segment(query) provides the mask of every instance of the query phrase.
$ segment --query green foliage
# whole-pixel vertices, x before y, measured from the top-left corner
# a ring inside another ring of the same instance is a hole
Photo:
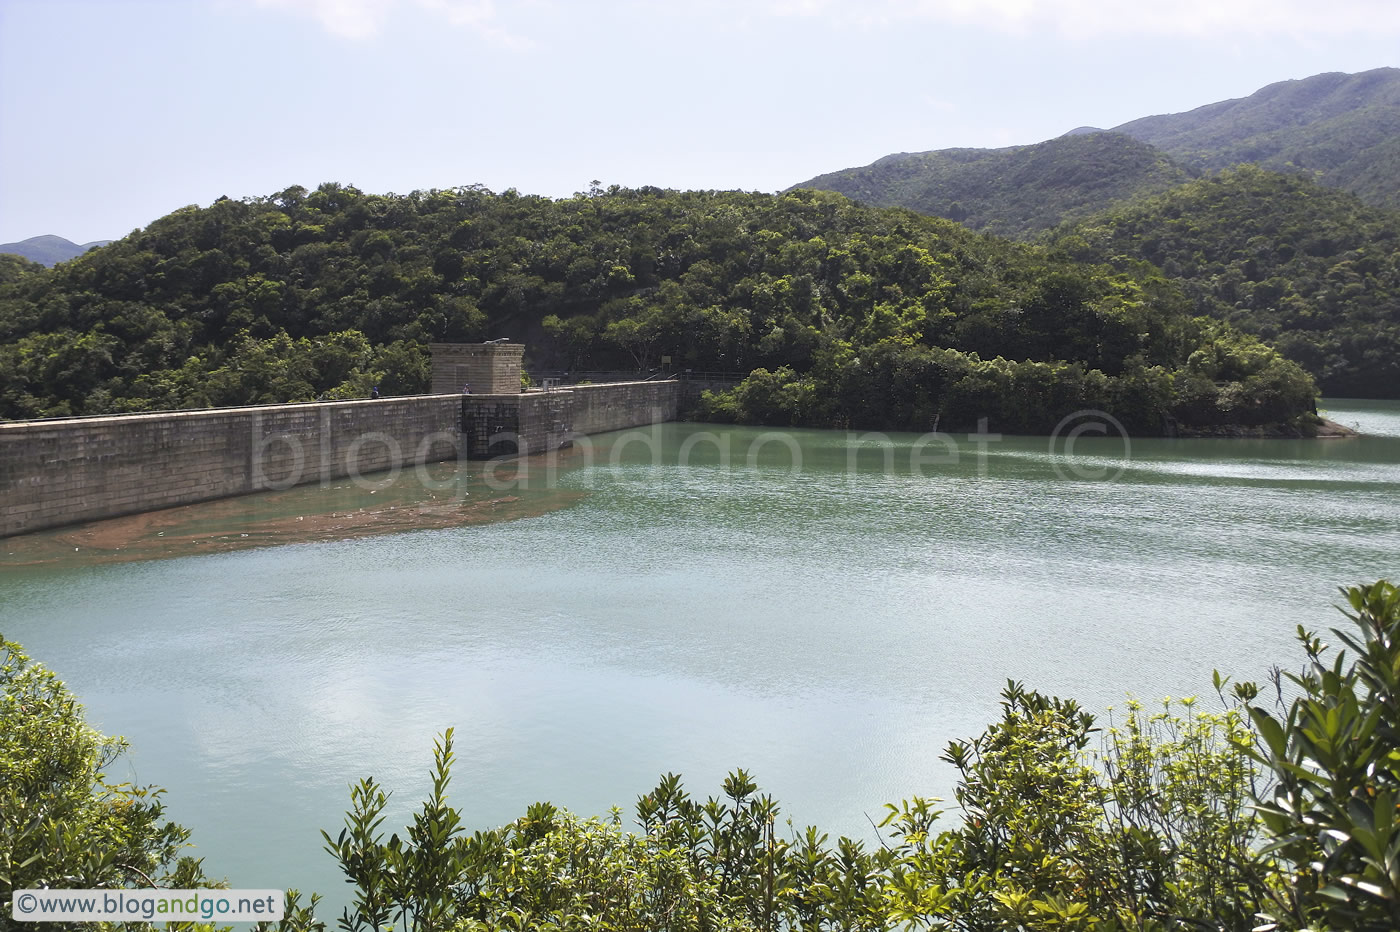
[[[109,781],[105,772],[126,749],[122,739],[103,736],[85,723],[81,706],[52,672],[30,662],[18,645],[0,638],[0,929],[35,929],[34,924],[11,922],[12,891],[33,888],[108,888],[164,886],[179,888],[209,886],[198,860],[179,854],[187,846],[188,830],[163,819],[162,790]]]
[[[1152,275],[1143,262],[1160,269],[1180,286],[1196,310],[1268,340],[1315,377],[1326,393],[1344,396],[1397,397],[1400,382],[1400,214],[1366,207],[1353,197],[1302,178],[1246,166],[1187,184],[1162,195],[1133,202],[1055,231],[1049,242],[1067,257],[1110,264],[1127,275]]]
[[[1345,648],[1329,663],[1323,659],[1327,647],[1316,635],[1300,628],[1298,635],[1309,658],[1305,670],[1286,678],[1300,692],[1278,716],[1259,706],[1249,707],[1260,736],[1259,760],[1271,770],[1276,787],[1259,808],[1270,838],[1269,850],[1288,868],[1292,881],[1288,894],[1272,912],[1275,921],[1319,928],[1373,932],[1400,928],[1400,589],[1387,581],[1341,590],[1352,610],[1344,611],[1354,630],[1332,629]]]
[[[1188,433],[1257,428],[1306,434],[1314,423],[1308,412],[1315,394],[1312,380],[1300,369],[1254,339],[1201,320],[1192,325],[1204,341],[1179,370],[1145,363],[1137,356],[1115,375],[1076,362],[984,359],[973,353],[885,341],[858,354],[846,346],[838,362],[828,359],[805,375],[784,366],[776,371],[756,370],[732,391],[703,393],[696,416],[718,422],[868,429],[975,432],[983,418],[998,432],[1047,433],[1065,417],[1086,408],[1108,412],[1134,434]]]
[[[938,832],[936,801],[917,798],[887,808],[890,837],[872,852],[847,837],[835,842],[813,826],[784,839],[776,830],[780,810],[742,769],[726,778],[722,796],[695,801],[671,773],[637,803],[637,833],[623,832],[616,809],[609,820],[583,819],[541,802],[505,828],[467,835],[445,796],[452,756],[450,730],[437,748],[431,795],[404,837],[380,834],[386,795],[369,779],[354,787],[345,830],[326,842],[357,891],[340,924],[346,932],[380,929],[624,929],[881,930],[899,927],[962,930],[1250,930],[1262,905],[1282,901],[1287,877],[1256,845],[1262,825],[1252,808],[1257,774],[1248,719],[1238,706],[1211,713],[1184,699],[1151,716],[1133,702],[1122,725],[1109,727],[1094,751],[1095,719],[1071,701],[1049,698],[1011,682],[1003,694],[1003,718],[974,740],[951,742],[944,757],[958,769],[959,824]]]
[[[1118,410],[1140,430],[1159,434],[1180,418],[1170,382],[1195,351],[1224,336],[1192,323],[1183,297],[1154,274],[1120,273],[1049,256],[1043,249],[976,235],[953,223],[903,211],[862,208],[839,196],[808,191],[780,195],[611,188],[557,201],[470,188],[375,197],[344,185],[178,210],[128,237],[66,264],[0,284],[0,417],[24,417],[365,396],[376,383],[385,395],[427,390],[426,343],[506,336],[527,343],[531,364],[546,368],[651,370],[665,354],[677,369],[769,373],[718,411],[741,421],[927,428],[941,405],[956,417],[989,417],[991,430],[1049,431],[1065,413],[1118,400]],[[1210,410],[1216,388],[1241,401],[1224,407],[1251,424],[1295,419],[1312,405],[1306,391],[1277,393],[1282,405],[1256,405],[1254,386],[1193,386],[1188,414]],[[1040,398],[1030,410],[1006,391]]]
[[[25,257],[9,253],[0,253],[0,284],[11,284],[19,281],[27,276],[42,272],[44,266]]]
[[[796,844],[778,840],[773,827],[779,811],[742,770],[729,775],[722,796],[700,803],[689,798],[676,775],[668,775],[637,804],[639,833],[624,832],[617,809],[607,820],[581,818],[544,802],[532,805],[523,817],[502,828],[467,835],[457,811],[445,803],[452,759],[452,730],[436,746],[432,793],[403,837],[395,833],[385,840],[380,829],[387,797],[371,779],[354,786],[345,828],[334,838],[326,834],[327,847],[355,887],[355,901],[339,921],[344,932],[392,928],[407,930],[521,930],[525,929],[702,930],[797,928],[859,930],[883,928],[876,874],[871,856],[847,838],[831,849],[825,836],[810,828]]]
[[[1253,929],[1257,905],[1271,895],[1279,880],[1272,864],[1255,850],[1261,826],[1253,808],[1259,777],[1251,755],[1254,739],[1247,716],[1236,701],[1222,711],[1202,710],[1192,698],[1163,702],[1162,711],[1149,715],[1135,702],[1129,704],[1127,720],[1109,729],[1099,758],[1106,805],[1107,869],[1100,869],[1092,880],[1122,913],[1186,925],[1211,923],[1223,929]]]
[[[1026,237],[1059,225],[1049,239],[1068,257],[1112,264],[1134,276],[1152,275],[1149,262],[1181,285],[1198,313],[1212,316],[1262,337],[1304,368],[1331,395],[1392,398],[1400,392],[1400,272],[1396,259],[1400,219],[1390,208],[1400,208],[1400,69],[1382,68],[1355,75],[1329,74],[1271,85],[1244,99],[1219,102],[1184,113],[1142,118],[1107,131],[1078,132],[1036,145],[992,150],[958,149],[888,156],[869,166],[823,175],[800,186],[836,191],[873,205],[908,207],[990,232]],[[1222,174],[1187,184],[1189,175],[1209,171]],[[1022,358],[999,347],[994,354]]]
[[[1121,199],[1164,191],[1189,179],[1190,175],[1163,152],[1123,134],[1094,132],[1064,136],[1033,145],[994,149],[961,148],[889,155],[865,167],[827,173],[792,187],[834,191],[873,206],[904,207],[962,223],[975,230],[1024,239],[1063,221],[1096,212]]]
[[[885,823],[894,827],[900,844],[888,850],[886,895],[891,919],[922,928],[969,930],[1094,930],[1192,928],[1243,930],[1252,928],[1254,906],[1267,889],[1268,871],[1250,848],[1259,824],[1250,810],[1253,771],[1249,755],[1253,738],[1240,711],[1201,712],[1190,699],[1150,717],[1132,703],[1126,723],[1103,734],[1099,754],[1090,753],[1095,719],[1071,701],[1049,698],[1011,682],[1003,694],[1003,718],[976,740],[950,743],[944,756],[960,773],[956,796],[963,824],[934,835],[931,826],[936,814],[925,799],[890,807]]]

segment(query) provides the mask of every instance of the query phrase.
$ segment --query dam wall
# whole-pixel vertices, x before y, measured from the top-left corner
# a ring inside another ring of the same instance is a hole
[[[589,435],[674,420],[679,417],[683,387],[678,381],[647,381],[639,382],[571,386],[566,390],[573,395],[571,426],[575,434]]]
[[[582,386],[571,390],[491,395],[444,394],[333,402],[0,423],[0,537],[93,520],[367,474],[441,460],[535,454],[570,446],[573,436],[623,429],[676,418],[681,391],[674,381]]]
[[[505,456],[538,454],[570,446],[573,434],[570,428],[572,395],[568,391],[486,395],[465,395],[460,397],[462,408],[462,458],[481,459]]]
[[[0,537],[51,527],[362,474],[457,456],[459,397],[421,396],[387,399],[0,423]]]

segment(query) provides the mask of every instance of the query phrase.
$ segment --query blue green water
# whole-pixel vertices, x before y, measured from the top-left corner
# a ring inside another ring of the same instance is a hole
[[[872,436],[675,424],[598,438],[552,470],[536,464],[522,481],[462,465],[455,506],[476,508],[470,524],[340,539],[316,515],[352,514],[391,498],[404,528],[426,496],[407,473],[393,489],[313,488],[184,510],[121,536],[84,528],[6,541],[0,547],[0,629],[67,680],[99,726],[133,742],[119,775],[167,786],[170,814],[191,826],[208,869],[239,887],[297,887],[345,896],[318,832],[341,825],[350,782],[371,774],[395,791],[390,824],[400,826],[426,788],[434,736],[454,726],[459,757],[451,796],[473,828],[502,823],[542,798],[591,814],[630,804],[665,771],[682,772],[693,793],[714,793],[727,769],[748,767],[795,822],[868,837],[883,803],[913,794],[950,795],[950,769],[937,759],[947,740],[975,735],[995,716],[999,689],[1009,677],[1100,710],[1124,698],[1210,693],[1210,670],[1261,679],[1273,664],[1295,664],[1294,625],[1326,628],[1336,616],[1336,586],[1400,573],[1400,404],[1332,401],[1330,416],[1369,432],[1361,438],[1311,441],[1079,439],[1070,452],[1039,437],[931,444],[912,435]],[[292,542],[252,549],[210,549],[198,542],[244,535],[225,544]],[[302,543],[290,522],[304,515],[318,530]]]

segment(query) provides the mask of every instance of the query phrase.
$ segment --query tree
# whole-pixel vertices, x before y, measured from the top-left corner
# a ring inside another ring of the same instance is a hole
[[[186,846],[190,831],[164,819],[160,788],[111,782],[105,772],[128,747],[121,738],[104,736],[86,724],[81,706],[54,673],[30,661],[18,644],[0,638],[0,928],[10,927],[12,892],[28,888],[109,888],[165,886],[183,889],[209,885],[198,860],[179,854]],[[33,929],[32,923],[22,923],[16,928]]]

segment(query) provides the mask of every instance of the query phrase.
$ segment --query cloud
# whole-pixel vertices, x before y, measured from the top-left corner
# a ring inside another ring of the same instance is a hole
[[[816,18],[873,27],[916,20],[977,27],[1021,34],[1049,31],[1068,38],[1139,35],[1231,38],[1238,35],[1291,37],[1394,34],[1400,35],[1400,6],[1393,0],[1334,0],[1326,4],[1311,0],[1179,0],[1171,4],[1126,0],[866,0],[857,4],[843,0],[765,0],[771,15]]]
[[[749,21],[756,16],[821,20],[839,26],[878,28],[917,22],[976,27],[1020,35],[1046,34],[1073,39],[1124,36],[1223,38],[1272,36],[1291,38],[1400,35],[1400,5],[1392,0],[1177,0],[1171,4],[1141,0],[692,0],[679,7],[671,0],[572,0],[569,8],[643,18],[658,12],[684,12],[686,16]],[[466,28],[507,45],[531,44],[502,25],[503,11],[515,12],[517,21],[559,14],[552,0],[250,0],[258,6],[294,12],[317,19],[330,33],[355,40],[375,36],[390,19],[408,12],[422,13],[451,26]]]
[[[452,26],[472,29],[486,37],[508,45],[521,45],[524,41],[512,35],[499,24],[494,0],[254,0],[257,6],[288,11],[317,19],[329,33],[345,38],[360,40],[376,36],[389,20],[407,11],[420,11]]]

